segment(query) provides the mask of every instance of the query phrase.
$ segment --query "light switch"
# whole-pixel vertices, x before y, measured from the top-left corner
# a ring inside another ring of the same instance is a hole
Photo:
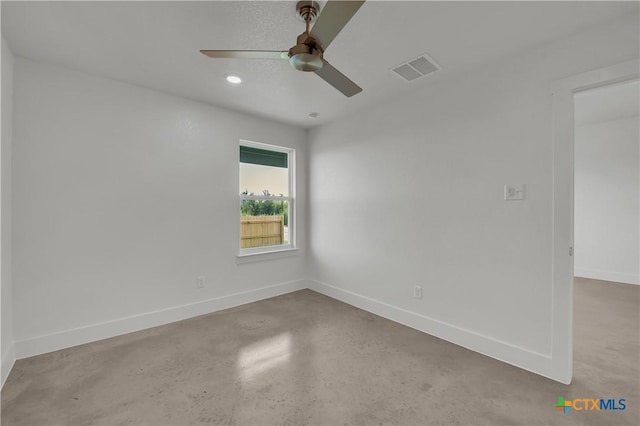
[[[504,200],[525,200],[525,184],[519,184],[515,185],[511,184],[512,185],[508,184],[504,186]]]

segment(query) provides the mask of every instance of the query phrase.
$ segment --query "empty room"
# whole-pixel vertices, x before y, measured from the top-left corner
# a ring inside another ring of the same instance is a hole
[[[640,425],[640,153],[639,149],[640,3],[633,1],[1,1],[1,21],[0,280],[1,425],[571,425]]]

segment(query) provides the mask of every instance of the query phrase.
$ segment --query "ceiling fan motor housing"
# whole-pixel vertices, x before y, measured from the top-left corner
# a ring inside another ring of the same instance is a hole
[[[297,44],[289,50],[289,63],[296,69],[302,71],[311,72],[319,70],[323,65],[323,51],[321,47],[311,35],[306,32],[297,37]]]

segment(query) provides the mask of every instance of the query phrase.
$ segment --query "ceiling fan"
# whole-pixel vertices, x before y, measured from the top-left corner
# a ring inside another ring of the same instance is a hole
[[[328,0],[320,14],[318,2],[306,0],[298,2],[296,6],[297,16],[305,22],[306,30],[297,37],[296,45],[287,51],[243,50],[201,50],[200,52],[209,57],[214,58],[259,59],[287,59],[295,69],[307,72],[314,72],[332,86],[348,97],[352,96],[362,91],[360,87],[326,61],[323,56],[325,50],[365,1],[352,1]],[[310,24],[316,22],[310,32]]]

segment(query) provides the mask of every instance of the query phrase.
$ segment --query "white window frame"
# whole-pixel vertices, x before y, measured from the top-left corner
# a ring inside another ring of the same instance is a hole
[[[247,195],[239,194],[238,214],[240,215],[241,204],[243,200],[262,200],[287,201],[289,210],[288,215],[288,224],[289,240],[287,244],[247,248],[240,248],[240,216],[238,216],[238,227],[237,238],[238,256],[239,258],[264,254],[283,252],[288,252],[296,250],[296,202],[295,191],[296,187],[295,180],[295,149],[287,147],[268,144],[244,140],[240,140],[239,147],[242,146],[284,153],[288,154],[288,196],[281,196]],[[238,168],[238,180],[241,175]],[[238,166],[239,168],[241,163],[239,160]],[[240,188],[238,184],[235,188]]]

